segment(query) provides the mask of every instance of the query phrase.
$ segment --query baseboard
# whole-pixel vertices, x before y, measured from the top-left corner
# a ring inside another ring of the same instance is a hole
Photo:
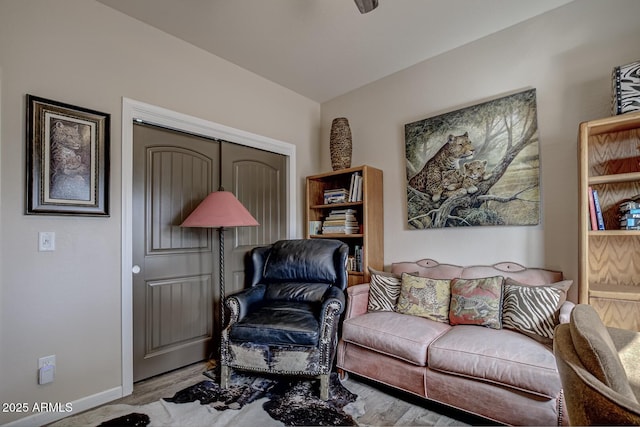
[[[80,413],[123,397],[123,388],[120,386],[79,399],[70,403],[72,410],[71,412],[43,412],[35,414],[4,424],[4,427],[31,427],[35,425],[43,425],[55,422],[64,418]]]

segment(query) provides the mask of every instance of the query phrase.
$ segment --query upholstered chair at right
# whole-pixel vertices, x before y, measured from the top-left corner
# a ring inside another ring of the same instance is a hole
[[[571,425],[640,425],[640,334],[633,331],[605,327],[597,313],[590,305],[579,304],[572,310],[570,323],[556,326],[553,348],[563,387],[564,396]]]

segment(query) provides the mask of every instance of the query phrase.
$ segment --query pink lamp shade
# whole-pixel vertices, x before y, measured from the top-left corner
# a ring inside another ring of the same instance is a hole
[[[185,220],[181,225],[183,227],[202,227],[215,228],[226,227],[249,226],[258,226],[259,224],[248,211],[240,202],[233,193],[226,191],[217,191],[209,194]]]

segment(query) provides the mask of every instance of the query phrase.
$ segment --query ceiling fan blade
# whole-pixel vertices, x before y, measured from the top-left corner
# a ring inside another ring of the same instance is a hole
[[[369,12],[375,9],[378,5],[378,0],[354,0],[360,12],[360,13],[364,14]]]

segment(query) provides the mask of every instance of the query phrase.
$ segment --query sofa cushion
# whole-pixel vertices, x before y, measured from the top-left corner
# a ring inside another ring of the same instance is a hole
[[[370,285],[367,311],[394,311],[400,294],[401,284],[401,280],[399,276],[395,274],[376,270],[369,267],[370,277]]]
[[[318,310],[316,306],[312,304],[301,302],[282,301],[274,303],[251,312],[231,328],[230,335],[230,340],[236,342],[248,342],[267,345],[288,345],[317,346],[319,338],[319,322],[316,314]]]
[[[550,287],[558,290],[560,294],[560,299],[557,306],[558,310],[562,306],[567,299],[567,294],[573,283],[573,280],[562,280],[560,281],[542,285],[539,285],[521,282],[509,277],[505,277],[505,285],[512,285],[534,287]]]
[[[291,281],[306,282],[335,283],[338,279],[338,273],[336,267],[337,248],[340,242],[318,239],[310,240],[281,240],[273,244],[264,263],[262,275],[265,282],[284,282]]]
[[[264,299],[274,301],[316,302],[322,302],[327,291],[331,285],[324,283],[292,282],[287,282],[285,283],[275,283],[267,284]]]
[[[519,285],[508,278],[504,286],[503,311],[503,327],[521,332],[533,338],[538,337],[547,344],[551,344],[554,336],[554,329],[558,322],[558,316],[559,304],[563,291],[554,286],[529,286]]]
[[[459,325],[452,328],[430,345],[428,354],[429,368],[434,370],[498,384],[520,390],[555,399],[561,388],[560,381],[553,353],[551,349],[519,333],[505,329],[496,330],[468,325]]]
[[[421,317],[404,315],[399,313],[378,311],[361,315],[344,321],[342,335],[343,340],[378,352],[398,358],[419,366],[425,366],[427,361],[427,351],[429,344],[451,328],[448,324],[432,321]]]
[[[440,322],[449,323],[449,307],[451,295],[450,286],[450,280],[446,279],[433,279],[412,275],[404,272],[401,279],[402,283],[396,311],[399,313],[424,317],[428,319]]]
[[[485,326],[496,329],[501,329],[502,298],[503,276],[490,277],[475,279],[466,279],[456,278],[451,281],[451,300],[449,318],[451,325],[458,325],[467,324]]]

